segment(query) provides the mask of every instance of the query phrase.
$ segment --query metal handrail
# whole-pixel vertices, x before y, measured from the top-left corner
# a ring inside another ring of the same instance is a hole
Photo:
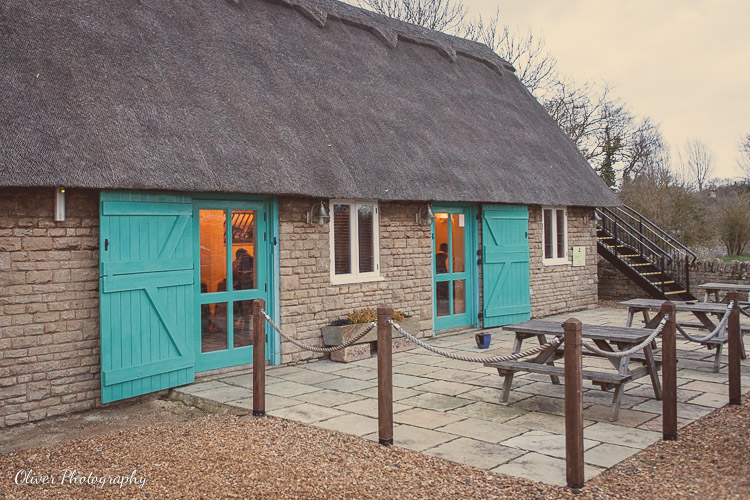
[[[604,208],[605,209],[599,209],[607,212],[602,212],[602,215],[612,220],[615,225],[618,221],[627,228],[631,229],[633,233],[626,231],[626,233],[639,241],[644,240],[649,246],[651,251],[655,254],[668,257],[671,262],[674,258],[670,255],[662,248],[643,234],[642,233],[620,217],[612,212],[608,209]]]
[[[615,207],[619,210],[625,213],[630,217],[635,219],[637,217],[642,222],[647,223],[649,230],[660,236],[668,244],[674,248],[682,250],[687,254],[691,256],[693,262],[697,259],[697,255],[673,236],[668,233],[639,212],[631,207],[624,205],[621,207]],[[627,212],[631,212],[636,215],[634,216]]]

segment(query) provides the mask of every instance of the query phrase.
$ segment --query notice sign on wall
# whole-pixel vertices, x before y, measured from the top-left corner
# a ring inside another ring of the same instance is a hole
[[[585,266],[586,256],[586,248],[582,246],[573,246],[573,266],[576,267]]]

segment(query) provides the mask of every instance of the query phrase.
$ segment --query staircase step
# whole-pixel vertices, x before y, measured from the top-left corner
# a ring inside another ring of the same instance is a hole
[[[686,290],[678,290],[676,291],[664,292],[664,295],[674,295],[686,293]]]
[[[673,284],[676,282],[672,280],[672,281],[653,282],[651,283],[654,285],[662,285]]]
[[[651,272],[643,273],[638,273],[642,276],[646,276],[659,275],[663,273],[659,271],[655,272]]]
[[[628,254],[626,255],[619,255],[619,257],[628,258],[638,257],[641,255],[639,254]]]
[[[636,267],[645,266],[653,265],[650,263],[635,263],[633,264],[628,264],[632,267]]]

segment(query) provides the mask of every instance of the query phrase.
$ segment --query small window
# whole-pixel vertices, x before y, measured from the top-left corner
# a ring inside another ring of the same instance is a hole
[[[332,220],[330,226],[331,254],[331,283],[349,283],[376,280],[380,280],[379,261],[379,235],[378,206],[377,202],[372,202],[344,200],[335,200],[330,203]]]
[[[567,216],[565,208],[543,208],[542,213],[543,237],[543,264],[567,264]]]

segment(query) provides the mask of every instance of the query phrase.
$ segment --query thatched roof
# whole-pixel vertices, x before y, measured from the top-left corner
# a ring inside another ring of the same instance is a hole
[[[514,76],[511,66],[485,46],[386,18],[331,0],[185,0],[181,2],[120,0],[92,1],[4,0],[0,10],[0,186],[52,186],[282,194],[375,199],[469,201],[597,206],[620,204],[553,121]]]

